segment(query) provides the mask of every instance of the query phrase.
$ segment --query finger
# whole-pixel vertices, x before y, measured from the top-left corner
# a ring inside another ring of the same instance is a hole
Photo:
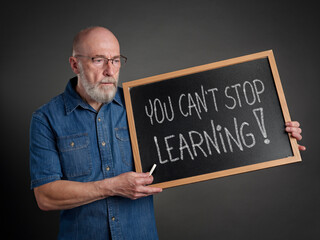
[[[289,121],[288,123],[287,121],[285,125],[289,127],[300,127],[300,123],[297,121]]]
[[[306,149],[306,147],[301,145],[298,145],[298,149],[301,151],[305,151]]]
[[[162,192],[162,188],[151,187],[147,186],[141,186],[138,188],[138,192],[141,194],[150,195]]]
[[[299,141],[303,138],[302,137],[299,133],[295,132],[293,132],[292,131],[291,136],[295,138]]]
[[[295,132],[299,133],[300,135],[302,133],[302,129],[297,127],[286,127],[285,129],[288,133]]]
[[[130,197],[130,199],[136,200],[137,199],[148,196],[156,194],[162,192],[162,190],[163,189],[159,188],[144,186],[140,186],[136,188],[135,192],[132,193]]]
[[[142,185],[148,185],[152,183],[153,181],[153,176],[146,175],[148,176],[146,177],[142,177],[136,178],[137,184]]]
[[[147,190],[140,193],[140,192],[133,193],[131,196],[129,196],[130,199],[135,200],[140,198],[145,197],[152,195],[158,194],[158,193],[162,192],[162,191],[161,187],[160,189],[154,190]]]

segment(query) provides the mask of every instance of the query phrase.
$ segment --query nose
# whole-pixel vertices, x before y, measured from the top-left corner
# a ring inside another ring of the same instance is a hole
[[[116,69],[113,64],[112,64],[110,60],[107,62],[108,63],[104,65],[103,75],[106,76],[112,76],[116,74]]]

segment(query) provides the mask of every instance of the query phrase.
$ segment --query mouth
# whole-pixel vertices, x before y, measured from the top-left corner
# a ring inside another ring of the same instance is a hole
[[[115,86],[115,83],[112,81],[102,81],[98,84],[101,86],[108,87]]]
[[[112,82],[101,82],[100,85],[107,86],[111,86],[115,84]]]
[[[117,87],[117,83],[116,79],[115,79],[111,77],[106,77],[102,79],[101,79],[98,84],[98,86],[102,88],[103,89],[107,90],[112,89]]]

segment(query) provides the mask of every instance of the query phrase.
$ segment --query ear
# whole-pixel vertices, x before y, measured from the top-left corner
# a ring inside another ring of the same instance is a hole
[[[75,57],[71,57],[70,56],[69,61],[71,68],[75,74],[79,74],[80,72],[79,67],[77,61]]]

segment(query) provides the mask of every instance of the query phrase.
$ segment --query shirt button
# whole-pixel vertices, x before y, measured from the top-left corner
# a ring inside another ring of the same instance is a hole
[[[103,146],[107,145],[106,144],[103,140],[101,144],[103,145],[101,146]]]
[[[99,123],[101,120],[100,116],[98,119]]]
[[[114,221],[115,221],[115,217],[112,217],[111,220]]]
[[[106,166],[106,170],[109,171],[110,169],[109,165],[107,168]]]
[[[73,143],[75,142],[71,142],[70,145],[72,147],[74,147],[75,144]]]

